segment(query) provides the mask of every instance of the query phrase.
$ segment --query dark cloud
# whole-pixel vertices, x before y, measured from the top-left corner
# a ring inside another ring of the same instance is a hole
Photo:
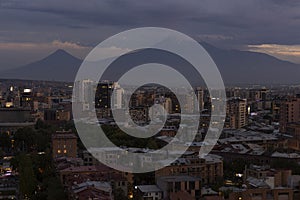
[[[0,0],[0,42],[39,42],[43,43],[58,40],[79,43],[92,46],[95,45],[111,35],[130,28],[146,26],[157,26],[175,29],[183,32],[199,40],[204,40],[215,45],[227,48],[241,48],[249,44],[263,44],[267,43],[288,45],[293,44],[300,44],[300,17],[299,13],[300,9],[300,1],[296,0],[249,0],[245,1],[237,0],[190,0],[186,1],[176,0],[153,0],[149,1],[145,0],[133,0],[129,1],[121,0],[91,0],[87,1],[75,0]]]

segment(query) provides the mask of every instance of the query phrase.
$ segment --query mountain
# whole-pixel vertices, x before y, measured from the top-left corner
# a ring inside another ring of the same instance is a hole
[[[222,76],[225,85],[242,84],[300,84],[300,65],[286,61],[280,60],[267,54],[247,51],[233,50],[226,50],[218,48],[206,43],[201,43],[202,45],[214,60]],[[133,66],[137,66],[146,63],[159,63],[171,66],[185,76],[189,80],[192,85],[199,85],[204,82],[201,80],[203,80],[188,62],[171,53],[167,53],[159,50],[149,49],[138,51],[127,54],[125,60],[125,56],[121,57],[110,66],[112,70],[107,70],[105,78],[109,80],[120,76]]]
[[[286,61],[280,60],[274,57],[267,54],[247,51],[231,50],[226,50],[217,48],[209,44],[205,43],[201,43],[202,45],[212,57],[219,69],[222,75],[224,82],[228,84],[238,84],[236,83],[245,84],[253,83],[256,84],[291,84],[300,83],[300,64],[297,64]]]
[[[54,52],[45,58],[36,62],[34,62],[24,66],[1,72],[0,78],[18,79],[29,80],[37,80],[60,81],[73,81],[78,70],[82,62],[83,61],[73,56],[64,50],[59,49]]]
[[[300,84],[300,65],[286,61],[280,60],[272,56],[263,53],[235,50],[226,50],[218,48],[206,43],[201,43],[216,63],[222,75],[225,85],[234,84]],[[33,80],[73,81],[82,61],[63,50],[58,50],[47,57],[39,61],[14,69],[1,72],[0,78],[9,78]],[[104,79],[118,80],[120,76],[134,66],[146,63],[157,62],[171,66],[178,70],[190,80],[192,84],[198,84],[201,78],[186,61],[177,57],[171,53],[167,53],[152,49],[148,49],[140,51],[135,51],[119,58],[109,68],[104,75]]]

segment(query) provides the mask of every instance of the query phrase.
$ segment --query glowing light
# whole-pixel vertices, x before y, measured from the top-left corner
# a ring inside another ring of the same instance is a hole
[[[30,89],[24,89],[24,93],[29,93],[33,90]]]

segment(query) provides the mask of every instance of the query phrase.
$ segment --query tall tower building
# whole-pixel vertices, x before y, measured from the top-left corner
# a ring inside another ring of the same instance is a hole
[[[111,108],[111,96],[113,89],[113,85],[114,83],[110,81],[101,81],[100,83],[99,81],[97,88],[95,98],[95,107],[98,108]]]
[[[111,94],[112,96],[114,82],[110,81],[102,81],[98,83],[96,91],[95,100],[95,106],[97,114],[98,117],[103,118],[110,117],[111,115]]]
[[[32,89],[29,89],[25,88],[21,94],[20,99],[20,106],[24,108],[32,108],[33,106],[33,94]]]
[[[170,98],[164,98],[164,102],[163,103],[164,109],[165,109],[167,113],[172,114],[173,113],[172,108],[172,99]]]
[[[196,95],[198,100],[199,110],[200,111],[204,109],[204,93],[202,89],[203,88],[198,87],[197,89],[196,87]]]
[[[89,80],[83,80],[78,83],[78,97],[77,97],[80,102],[85,103],[90,102],[92,97],[93,83],[93,81]]]
[[[299,122],[300,120],[300,96],[296,97],[288,99],[287,100],[282,102],[280,106],[280,131],[284,133],[286,130],[287,124],[293,122]]]
[[[94,82],[90,80],[86,79],[88,80],[83,80],[76,82],[75,83],[75,91],[73,97],[74,99],[75,97],[76,101],[83,110],[88,110],[91,108],[92,104],[92,102],[94,102],[92,93],[94,88]]]
[[[247,120],[246,115],[247,111],[246,107],[247,105],[247,101],[244,99],[236,98],[232,98],[227,101],[227,124],[228,124],[230,128],[239,129],[247,125]]]
[[[120,87],[120,85],[116,82],[115,84],[114,82],[113,89],[113,108],[116,109],[122,109],[123,105],[123,101],[124,89]]]

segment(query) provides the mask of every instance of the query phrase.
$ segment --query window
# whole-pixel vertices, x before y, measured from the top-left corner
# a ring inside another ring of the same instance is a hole
[[[190,190],[194,190],[195,188],[195,182],[191,181],[189,183],[189,188]]]
[[[179,182],[175,182],[175,192],[177,192],[181,190],[181,183]]]

